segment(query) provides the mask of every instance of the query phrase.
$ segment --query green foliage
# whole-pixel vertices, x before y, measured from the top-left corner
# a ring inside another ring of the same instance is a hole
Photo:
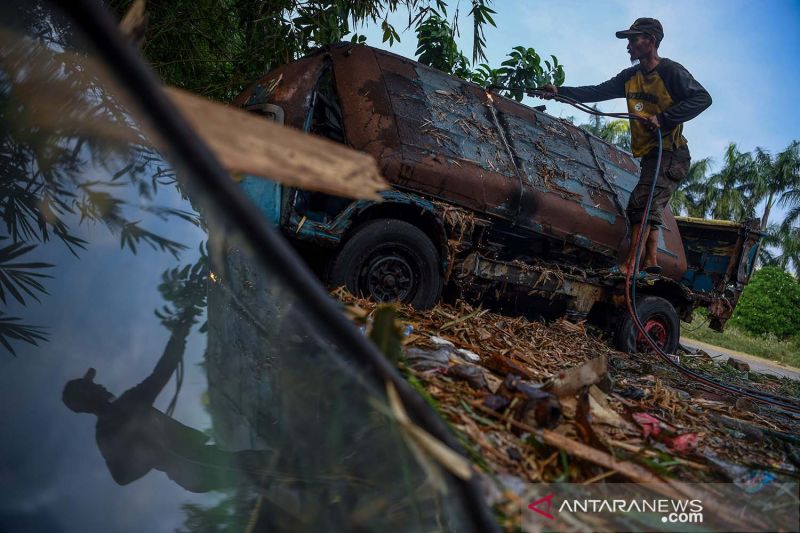
[[[496,69],[491,68],[487,63],[482,63],[472,70],[468,60],[459,49],[455,39],[457,32],[457,17],[452,25],[446,18],[446,10],[441,13],[429,7],[425,12],[418,15],[415,30],[418,42],[416,53],[419,62],[488,88],[500,88],[503,95],[521,101],[525,95],[526,90],[548,84],[562,85],[564,81],[564,70],[554,55],[548,60],[543,61],[535,49],[517,46],[508,54],[508,58]]]
[[[714,218],[740,221],[758,216],[756,208],[759,203],[764,202],[764,210],[761,214],[762,228],[766,228],[771,209],[776,201],[790,206],[790,212],[786,224],[792,225],[791,206],[794,200],[800,199],[800,195],[795,192],[800,185],[800,142],[794,140],[787,148],[774,156],[762,148],[756,148],[752,153],[740,151],[736,144],[730,143],[723,154],[722,168],[708,178],[686,181],[682,184],[681,189],[687,192],[691,199],[695,216],[713,216]],[[709,168],[703,168],[703,175]]]
[[[563,84],[565,76],[563,66],[559,64],[557,58],[551,55],[552,62],[548,60],[543,61],[539,54],[532,48],[526,48],[522,46],[515,46],[508,55],[509,58],[501,63],[496,81],[498,85],[508,88],[508,96],[520,102],[525,94],[526,89],[536,88],[546,84],[552,84],[558,86]]]
[[[453,74],[458,68],[461,73],[465,67],[468,74],[468,64],[466,59],[459,49],[455,40],[455,27],[452,27],[446,18],[434,10],[429,10],[428,17],[420,19],[415,29],[417,37],[417,48],[415,53],[418,57],[417,61],[442,71]]]
[[[763,245],[759,251],[759,260],[763,265],[777,266],[788,272],[791,267],[796,275],[800,276],[800,227],[792,227],[785,224],[780,225],[776,224],[772,224],[767,228],[765,237],[763,239]]]
[[[538,53],[532,48],[517,46],[508,54],[508,59],[504,61],[497,70],[484,63],[479,65],[467,79],[482,86],[501,88],[501,94],[521,102],[527,90],[547,84],[562,85],[565,78],[563,67],[555,56],[551,56],[551,60],[542,61]]]
[[[702,159],[691,162],[689,172],[673,195],[670,202],[673,213],[677,215],[686,213],[687,216],[702,218],[704,215],[704,210],[702,206],[702,200],[707,189],[707,176],[710,170],[712,159],[707,157]]]
[[[598,115],[590,115],[590,123],[580,124],[581,128],[622,149],[630,152],[631,148],[631,136],[630,132],[629,121],[624,119],[610,120]],[[597,110],[596,104],[593,108]]]
[[[391,44],[400,40],[398,33],[385,17],[402,6],[413,9],[420,0],[325,0],[310,2],[298,0],[156,0],[146,3],[148,22],[142,48],[146,58],[165,82],[211,98],[226,101],[231,99],[247,85],[274,67],[294,60],[321,46],[342,41],[361,23],[381,23],[384,42]],[[133,0],[111,0],[110,5],[120,17],[127,11]],[[353,33],[351,42],[364,42],[364,36]]]
[[[795,140],[783,151],[775,158],[773,166],[777,181],[783,186],[780,190],[780,195],[778,203],[787,207],[788,211],[785,219],[783,223],[784,229],[791,228],[795,223],[800,222],[800,141]]]
[[[484,51],[486,42],[485,41],[484,28],[487,23],[495,27],[497,27],[491,15],[496,14],[496,12],[487,6],[490,0],[472,0],[472,7],[470,14],[473,18],[474,25],[473,38],[473,53],[472,62],[477,63],[478,61],[487,59]]]
[[[369,335],[371,340],[375,343],[378,348],[392,363],[396,365],[402,356],[402,332],[397,322],[397,311],[395,307],[390,305],[384,305],[378,307],[375,312],[373,324]]]
[[[744,291],[739,301],[731,321],[732,324],[754,334],[767,334],[771,333],[782,338],[800,334],[800,282],[795,278],[777,267],[767,266],[756,272]]]
[[[755,209],[756,199],[752,193],[752,185],[757,175],[757,167],[755,159],[751,153],[741,152],[735,143],[730,143],[726,149],[723,158],[723,166],[718,172],[712,175],[707,183],[707,191],[702,201],[714,219],[741,221],[756,216]]]
[[[682,337],[698,340],[712,345],[776,361],[800,368],[800,335],[786,339],[779,339],[774,334],[762,335],[753,335],[738,328],[729,321],[722,333],[708,328],[707,310],[701,308],[695,311],[694,321],[690,325],[682,324]]]
[[[26,304],[23,292],[38,302],[40,301],[36,293],[48,294],[46,289],[39,279],[50,278],[52,277],[37,270],[54,267],[54,265],[41,262],[11,262],[35,249],[36,245],[26,245],[18,241],[0,249],[0,300],[6,305],[6,291],[10,294],[21,304]],[[0,237],[0,241],[7,240],[7,237]]]
[[[158,285],[158,289],[165,302],[161,309],[156,309],[155,314],[166,328],[173,332],[184,330],[196,323],[197,317],[201,316],[207,305],[207,280],[209,275],[207,245],[201,244],[197,261],[193,264],[187,264],[180,268],[169,269],[162,273],[162,282]],[[199,330],[205,332],[208,325],[204,324]]]
[[[701,218],[707,217],[738,221],[742,221],[760,216],[762,229],[767,235],[759,250],[758,259],[762,265],[778,265],[788,271],[792,268],[795,273],[800,273],[800,229],[795,225],[800,219],[800,141],[795,140],[783,150],[774,155],[762,148],[757,148],[752,152],[741,152],[735,143],[730,143],[723,154],[721,168],[708,177],[712,162],[708,158],[693,162],[688,176],[683,180],[671,201],[673,212]],[[788,207],[785,219],[780,224],[770,225],[769,220],[772,209],[776,204]],[[762,205],[764,210],[759,212],[757,208]]]
[[[537,87],[546,83],[563,84],[565,72],[554,56],[544,62],[533,48],[516,47],[499,69],[493,69],[486,65],[486,26],[496,26],[490,0],[472,0],[469,15],[473,23],[472,62],[459,49],[454,39],[459,35],[457,7],[451,23],[447,17],[447,2],[440,0],[325,0],[310,2],[299,0],[173,0],[147,2],[148,23],[141,48],[151,65],[165,82],[214,99],[229,101],[245,87],[271,69],[300,57],[319,47],[346,40],[355,43],[366,43],[365,36],[354,31],[366,24],[380,24],[383,42],[392,45],[402,39],[387,17],[402,7],[409,11],[409,27],[415,27],[418,61],[483,86],[500,85],[511,88],[505,94],[520,101],[526,88]],[[131,5],[132,0],[111,0],[110,5],[121,17]],[[473,71],[472,64],[484,62]]]
[[[350,42],[364,43],[366,38],[354,31],[364,24],[380,24],[383,42],[392,45],[400,40],[400,35],[387,17],[404,7],[409,11],[409,25],[438,16],[446,16],[447,3],[441,0],[324,0],[310,2],[299,0],[152,0],[146,6],[148,22],[142,47],[145,57],[165,82],[214,99],[229,101],[246,86],[273,68],[301,57],[319,47],[343,41],[349,38]],[[470,13],[474,29],[473,56],[485,60],[485,25],[495,25],[492,17],[491,0],[473,0]],[[131,5],[133,0],[110,0],[110,6],[121,18]],[[467,58],[451,57],[452,50],[441,50],[443,58],[434,60],[466,65]],[[431,19],[427,25],[432,32],[442,25]]]
[[[237,495],[231,488],[220,492],[223,496],[215,504],[206,506],[194,503],[181,504],[181,507],[185,514],[183,527],[176,529],[176,533],[218,533],[247,530],[247,524],[242,522],[242,513],[237,512],[237,507],[246,504],[253,508],[257,506],[256,501],[248,501],[247,497]],[[245,502],[240,501],[245,498]]]
[[[43,328],[36,326],[17,323],[21,318],[10,316],[0,311],[0,344],[13,355],[16,356],[16,352],[10,343],[11,340],[25,342],[37,346],[39,341],[47,341],[48,338]]]

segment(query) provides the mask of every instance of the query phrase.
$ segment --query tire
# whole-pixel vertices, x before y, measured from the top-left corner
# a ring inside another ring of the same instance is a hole
[[[673,354],[677,348],[680,336],[680,325],[679,318],[672,304],[665,299],[657,296],[646,296],[637,299],[637,310],[640,320],[646,331],[648,331],[662,350],[669,354]],[[651,350],[649,345],[637,329],[633,320],[626,310],[618,323],[615,333],[615,346],[621,351],[632,353]]]
[[[420,309],[432,308],[440,297],[443,281],[438,250],[426,234],[412,224],[394,219],[377,219],[368,222],[357,228],[334,259],[329,272],[329,283],[335,287],[344,285],[352,293],[382,302],[399,301]]]

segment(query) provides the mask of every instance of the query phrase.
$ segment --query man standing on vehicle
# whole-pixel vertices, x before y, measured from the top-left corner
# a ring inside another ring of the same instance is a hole
[[[683,66],[669,59],[658,57],[658,48],[664,35],[661,23],[654,18],[638,18],[629,29],[616,32],[617,38],[628,40],[627,50],[634,65],[606,82],[594,86],[568,87],[542,86],[547,99],[559,94],[581,102],[596,102],[625,97],[629,113],[646,117],[646,121],[630,120],[632,155],[641,158],[641,173],[639,181],[630,197],[627,212],[633,230],[628,256],[618,269],[623,275],[632,267],[642,219],[654,177],[658,154],[657,128],[661,127],[663,138],[663,153],[650,212],[643,231],[648,232],[640,269],[655,274],[662,272],[657,263],[658,226],[662,225],[663,210],[680,181],[687,176],[690,164],[690,155],[686,139],[682,136],[682,124],[698,115],[712,104],[710,95]]]

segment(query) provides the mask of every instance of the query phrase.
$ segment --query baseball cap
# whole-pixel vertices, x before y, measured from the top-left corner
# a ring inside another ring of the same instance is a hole
[[[656,39],[656,41],[660,43],[664,36],[663,28],[661,24],[657,19],[651,18],[637,18],[628,30],[616,31],[616,37],[622,39],[639,34],[646,34],[651,36]]]

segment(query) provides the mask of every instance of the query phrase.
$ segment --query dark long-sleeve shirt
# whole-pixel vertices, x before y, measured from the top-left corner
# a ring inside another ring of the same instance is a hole
[[[594,86],[570,87],[559,87],[558,93],[582,102],[596,102],[619,98],[626,98],[629,113],[646,116],[658,115],[662,128],[664,150],[671,150],[686,145],[687,141],[682,134],[682,124],[698,115],[713,103],[709,94],[682,65],[666,58],[662,58],[656,68],[646,73],[640,65],[634,66],[624,70],[610,80]],[[632,150],[634,156],[639,158],[657,146],[657,139],[655,134],[646,129],[640,120],[631,120]]]

